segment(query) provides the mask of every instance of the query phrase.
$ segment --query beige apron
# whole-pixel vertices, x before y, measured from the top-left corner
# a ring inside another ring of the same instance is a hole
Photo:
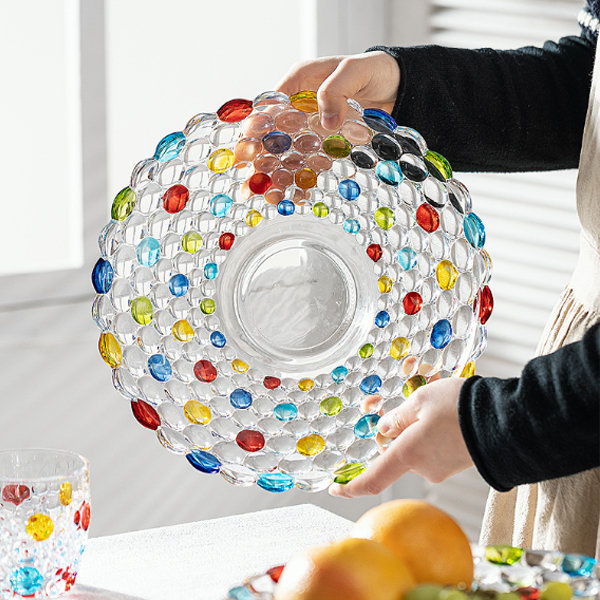
[[[509,544],[520,547],[583,553],[600,559],[600,469],[596,468],[570,476],[517,487],[505,493],[490,491],[483,522],[480,543],[485,544]],[[590,327],[600,319],[600,54],[598,48],[584,133],[577,186],[577,208],[582,227],[578,262],[570,283],[563,293],[548,322],[537,350],[537,354],[547,354],[566,344],[579,340]],[[599,382],[589,382],[597,387]]]

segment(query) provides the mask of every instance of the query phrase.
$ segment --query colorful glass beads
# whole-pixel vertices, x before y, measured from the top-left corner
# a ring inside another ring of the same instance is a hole
[[[118,192],[111,206],[111,219],[99,238],[100,256],[92,271],[93,317],[100,330],[99,352],[112,371],[114,387],[129,400],[134,417],[144,427],[155,431],[162,446],[182,455],[199,471],[220,474],[227,482],[278,492],[296,487],[305,491],[321,491],[335,479],[347,482],[374,459],[377,415],[360,414],[362,396],[379,395],[384,409],[433,379],[474,373],[473,362],[485,348],[486,323],[494,306],[489,284],[492,261],[483,247],[485,232],[464,186],[454,178],[451,166],[443,156],[429,149],[423,137],[379,108],[363,108],[350,99],[346,118],[334,132],[322,129],[317,93],[306,89],[289,97],[279,92],[266,92],[253,99],[233,98],[211,113],[197,113],[182,130],[161,138],[152,157],[138,163],[129,184]]]
[[[26,526],[27,533],[36,541],[43,541],[48,539],[52,534],[54,530],[54,524],[52,520],[48,515],[42,514],[34,514],[29,519]]]

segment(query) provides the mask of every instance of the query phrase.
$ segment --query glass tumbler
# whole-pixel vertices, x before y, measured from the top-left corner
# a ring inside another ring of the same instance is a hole
[[[67,451],[43,449],[0,450],[0,598],[53,598],[65,593],[73,586],[87,538],[90,521],[90,494],[88,461],[83,457]]]

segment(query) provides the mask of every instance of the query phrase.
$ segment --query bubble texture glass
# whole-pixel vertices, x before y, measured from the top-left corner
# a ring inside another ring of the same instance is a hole
[[[18,597],[47,598],[60,596],[70,589],[74,583],[87,538],[90,521],[90,497],[88,463],[86,459],[73,453],[58,450],[30,449],[0,451],[0,581],[0,597],[4,599]]]
[[[182,130],[160,139],[153,156],[136,164],[128,186],[116,193],[109,222],[99,237],[100,257],[91,274],[96,294],[92,312],[100,331],[99,353],[112,370],[113,385],[129,401],[137,422],[155,432],[163,447],[185,456],[192,466],[203,473],[219,473],[228,483],[257,486],[271,492],[324,490],[334,481],[344,483],[363,472],[384,441],[377,433],[378,416],[398,406],[411,392],[439,377],[473,375],[474,362],[486,346],[486,327],[494,302],[488,286],[491,270],[483,223],[472,211],[470,197],[444,157],[428,148],[419,132],[397,124],[388,113],[349,101],[348,114],[338,131],[326,131],[320,126],[316,93],[307,90],[291,96],[267,91],[253,100],[233,99],[214,113],[198,113]],[[368,394],[380,394],[381,402],[364,415],[361,402]]]

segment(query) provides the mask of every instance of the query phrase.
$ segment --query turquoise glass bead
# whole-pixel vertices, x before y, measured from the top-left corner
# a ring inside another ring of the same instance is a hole
[[[380,418],[380,416],[376,414],[366,414],[359,419],[355,425],[354,430],[355,435],[360,438],[364,439],[373,437],[377,432],[377,424]]]
[[[281,421],[287,422],[292,420],[296,418],[298,410],[295,404],[291,403],[282,403],[273,408],[273,413],[276,418]]]
[[[229,590],[228,594],[228,598],[234,600],[251,600],[255,597],[246,586],[238,586]]]
[[[285,473],[266,473],[259,476],[257,483],[264,490],[275,493],[279,493],[287,491],[294,487],[294,478]]]
[[[345,179],[338,184],[338,190],[340,194],[345,200],[352,201],[356,200],[359,196],[361,192],[360,187],[357,182],[351,179]]]
[[[202,472],[207,473],[215,473],[219,471],[221,467],[221,463],[213,454],[200,450],[192,450],[190,453],[186,454],[186,458],[193,467]]]
[[[398,251],[397,258],[398,262],[402,268],[406,271],[410,270],[416,266],[417,260],[417,256],[414,250],[408,247],[405,247]]]
[[[234,408],[245,409],[252,405],[252,395],[247,391],[241,388],[236,388],[230,395],[230,402]]]
[[[212,215],[219,218],[226,216],[228,212],[231,208],[233,204],[233,200],[229,196],[225,194],[218,194],[211,199],[209,208]]]
[[[431,344],[434,348],[439,349],[445,348],[448,345],[452,338],[452,328],[450,323],[447,319],[442,319],[435,324],[432,330],[430,338]]]
[[[159,354],[154,354],[148,360],[148,368],[151,375],[157,380],[163,382],[168,381],[172,375],[172,368],[167,358],[163,355]]]
[[[583,576],[588,577],[591,575],[597,562],[594,558],[585,555],[577,554],[565,554],[561,565],[561,569],[570,576],[575,577]]]
[[[465,236],[469,242],[474,248],[479,249],[483,248],[486,237],[484,225],[479,217],[474,213],[469,213],[463,220],[463,227]]]
[[[169,283],[169,289],[172,294],[177,297],[184,296],[187,292],[189,288],[189,281],[186,275],[180,274],[176,274],[170,278]]]
[[[92,277],[92,283],[96,293],[101,294],[107,293],[110,289],[113,281],[114,273],[111,263],[107,260],[100,258],[96,263],[93,269],[91,279]]]
[[[397,126],[397,125],[393,117],[383,110],[374,108],[366,108],[363,113],[363,119],[371,128],[379,132],[388,133],[392,132]]]
[[[160,254],[160,244],[158,240],[152,237],[146,237],[137,245],[137,257],[140,264],[147,267],[152,267],[158,262]]]
[[[382,382],[381,378],[378,375],[374,374],[368,376],[363,379],[360,385],[361,391],[365,394],[374,394],[381,388]]]
[[[356,234],[360,231],[360,226],[359,222],[355,219],[346,219],[343,224],[343,227],[346,232],[352,234]]]
[[[346,367],[342,366],[338,366],[332,371],[331,376],[332,380],[337,383],[341,382],[345,379],[348,374],[348,370]]]
[[[181,132],[174,132],[161,139],[156,148],[154,155],[155,160],[163,162],[171,160],[178,156],[185,144],[186,140],[185,135]]]
[[[218,274],[218,267],[216,263],[207,263],[204,268],[204,274],[207,279],[212,280],[216,278]]]
[[[41,589],[44,579],[41,573],[36,568],[27,566],[23,566],[14,570],[11,574],[10,579],[10,583],[14,592],[22,597],[31,596]]]
[[[226,337],[222,332],[218,331],[211,332],[210,338],[211,344],[217,348],[223,348],[226,344]]]
[[[404,180],[404,175],[398,164],[392,161],[382,161],[376,164],[376,174],[381,181],[392,186],[398,186]]]

